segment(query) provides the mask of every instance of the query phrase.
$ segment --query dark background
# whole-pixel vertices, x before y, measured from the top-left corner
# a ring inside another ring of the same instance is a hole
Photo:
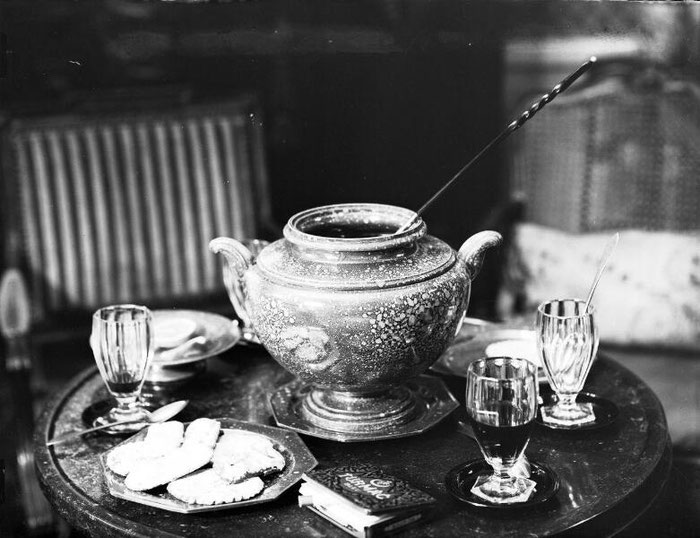
[[[594,38],[612,40],[635,36],[643,49],[632,54],[687,68],[696,66],[698,37],[697,10],[632,2],[482,1],[321,1],[190,3],[119,0],[36,2],[6,0],[0,3],[3,61],[0,83],[0,111],[5,117],[68,111],[108,98],[122,107],[184,99],[195,101],[253,93],[260,100],[264,117],[273,212],[279,227],[296,211],[319,205],[351,201],[384,202],[417,209],[515,116],[515,98],[535,91],[546,91],[590,56],[588,49],[556,65],[517,59],[519,43],[530,45],[553,39]],[[487,227],[503,230],[502,210],[507,198],[507,160],[503,147],[489,154],[425,214],[430,233],[457,247],[471,234]],[[489,314],[499,279],[500,253],[489,254],[471,306],[474,313]],[[504,57],[507,48],[516,60]]]

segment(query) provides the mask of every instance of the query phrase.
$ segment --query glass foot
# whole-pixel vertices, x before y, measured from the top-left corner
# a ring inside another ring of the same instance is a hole
[[[98,417],[93,422],[92,426],[101,426],[110,424],[114,425],[103,429],[104,433],[113,434],[117,434],[134,433],[139,431],[148,425],[148,413],[145,409],[139,408],[134,409],[127,413],[114,408],[106,414]]]
[[[527,458],[524,453],[514,464],[509,471],[510,475],[517,478],[530,478],[530,473],[531,471],[530,464]]]
[[[551,406],[544,406],[541,408],[542,420],[545,424],[551,424],[567,426],[571,426],[585,424],[595,421],[596,417],[591,403],[586,402],[584,403],[576,403],[571,406],[564,407],[558,404]]]
[[[505,483],[490,476],[481,475],[476,481],[471,490],[471,493],[489,502],[497,504],[509,504],[526,502],[535,490],[536,482],[530,479],[519,477]]]

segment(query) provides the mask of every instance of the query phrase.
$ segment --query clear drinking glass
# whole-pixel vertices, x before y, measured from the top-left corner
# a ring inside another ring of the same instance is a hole
[[[110,424],[123,421],[131,421],[130,424],[115,426],[111,430],[115,432],[137,431],[146,419],[147,413],[139,403],[140,392],[154,353],[154,340],[152,326],[152,313],[147,307],[135,305],[115,305],[99,309],[93,314],[90,344],[100,373],[110,392],[116,399],[118,405],[94,421],[95,425]]]
[[[589,403],[576,403],[576,397],[582,389],[597,351],[599,337],[594,315],[594,309],[590,304],[585,312],[586,303],[577,299],[555,299],[541,304],[537,311],[537,344],[543,360],[544,369],[550,385],[557,395],[556,404],[542,408],[543,420],[566,425],[575,425],[595,420],[592,407]]]
[[[467,369],[466,390],[466,409],[477,441],[486,461],[493,469],[493,475],[479,477],[471,492],[493,503],[521,502],[528,499],[535,485],[533,481],[512,472],[513,466],[523,454],[529,441],[537,411],[538,388],[535,365],[525,359],[503,357],[481,359],[471,363]]]

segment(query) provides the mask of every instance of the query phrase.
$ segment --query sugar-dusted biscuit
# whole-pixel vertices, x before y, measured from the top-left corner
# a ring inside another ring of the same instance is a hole
[[[132,467],[125,479],[124,483],[127,488],[137,491],[145,491],[170,482],[186,475],[202,467],[210,462],[214,449],[198,444],[192,444],[188,446],[184,445],[175,449],[158,458],[149,459],[141,461]]]
[[[106,459],[106,464],[111,471],[122,476],[126,476],[134,465],[144,457],[143,448],[146,442],[142,441],[138,441],[118,446],[108,452]]]
[[[183,446],[190,446],[201,445],[213,449],[217,442],[221,428],[220,423],[215,420],[207,418],[199,418],[190,423],[185,432]]]
[[[214,471],[225,480],[231,482],[239,482],[251,477],[265,475],[282,470],[285,466],[284,456],[274,448],[272,441],[261,435],[245,432],[227,431],[219,441],[215,449],[212,459]]]
[[[240,501],[254,497],[264,489],[264,482],[258,477],[253,477],[238,483],[231,483],[221,478],[211,469],[206,469],[171,482],[166,489],[173,496],[187,503],[192,503],[210,505]]]
[[[166,422],[153,424],[148,428],[144,442],[154,449],[159,449],[164,452],[171,449],[179,447],[182,444],[184,435],[184,426],[182,422],[176,421],[168,421]]]
[[[119,475],[126,477],[134,466],[148,460],[158,458],[179,447],[183,440],[184,425],[180,422],[171,421],[152,425],[148,429],[144,440],[125,444],[116,447],[107,454],[106,463],[110,470]]]

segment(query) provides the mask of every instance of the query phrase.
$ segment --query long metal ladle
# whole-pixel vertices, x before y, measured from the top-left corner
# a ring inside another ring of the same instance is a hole
[[[398,229],[395,233],[402,233],[413,225],[427,208],[473,165],[494,146],[501,142],[531,118],[548,103],[552,101],[555,97],[564,91],[575,81],[587,71],[597,60],[594,55],[590,59],[580,66],[577,70],[553,87],[551,91],[543,95],[538,101],[534,103],[516,119],[511,122],[500,134],[493,139],[477,154],[465,165],[425,203],[421,206],[411,218]]]

